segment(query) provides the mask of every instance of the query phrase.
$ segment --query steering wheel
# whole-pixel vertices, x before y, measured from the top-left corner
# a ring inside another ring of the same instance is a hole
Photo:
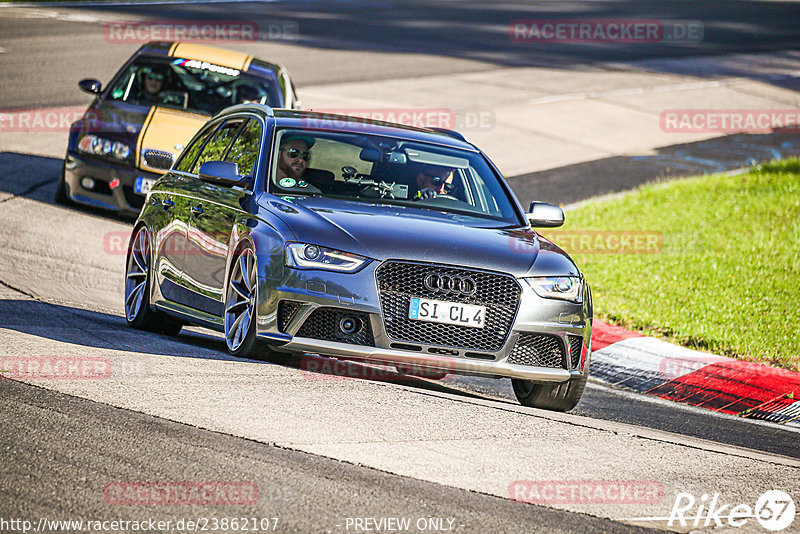
[[[437,194],[437,196],[433,198],[433,200],[438,199],[443,199],[454,202],[461,202],[461,200],[455,197],[448,194]]]

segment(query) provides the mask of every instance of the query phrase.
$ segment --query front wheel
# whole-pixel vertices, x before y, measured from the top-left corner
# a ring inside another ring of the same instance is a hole
[[[149,234],[145,226],[140,226],[132,235],[128,250],[125,286],[125,315],[128,325],[133,328],[171,335],[177,335],[182,328],[182,324],[170,318],[161,315],[151,309],[149,299],[152,272],[150,268],[151,252]]]
[[[55,202],[59,204],[66,205],[71,205],[72,202],[68,195],[67,190],[65,178],[65,170],[62,164],[62,170],[61,174],[57,183],[56,191],[54,197]]]
[[[253,358],[257,356],[256,322],[255,318],[257,298],[257,270],[255,254],[251,248],[246,247],[241,249],[235,258],[231,267],[229,281],[227,287],[226,301],[224,317],[224,330],[227,348],[232,356]]]
[[[565,412],[574,408],[580,400],[587,381],[587,372],[579,376],[572,377],[567,381],[559,383],[547,383],[518,379],[512,379],[513,390],[520,404],[530,407]]]

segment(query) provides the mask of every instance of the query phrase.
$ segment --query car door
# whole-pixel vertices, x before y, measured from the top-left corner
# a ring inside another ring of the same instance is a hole
[[[153,303],[163,300],[183,303],[185,295],[183,288],[183,278],[184,262],[188,241],[187,225],[190,199],[187,195],[186,188],[189,183],[190,172],[199,154],[217,127],[213,126],[207,128],[190,143],[183,152],[174,168],[159,181],[151,192],[144,210],[150,210],[152,214],[156,263],[154,268],[156,285],[158,290],[154,295]]]
[[[175,301],[180,297],[176,290],[181,285],[183,257],[186,245],[186,227],[181,221],[186,215],[181,212],[188,211],[188,205],[182,201],[181,192],[182,179],[179,175],[167,174],[150,193],[145,210],[149,212],[148,217],[152,224],[154,255],[155,262],[153,266],[154,278],[157,291],[153,296],[154,303],[165,299]]]
[[[223,296],[229,247],[233,245],[231,237],[236,222],[248,216],[242,206],[252,192],[247,187],[229,186],[202,180],[197,174],[201,165],[207,161],[230,161],[239,165],[239,175],[248,176],[254,174],[263,128],[259,119],[242,116],[229,119],[218,129],[197,160],[189,189],[192,195],[189,203],[187,225],[187,246],[184,262],[183,283],[192,295],[189,305],[198,310],[215,315],[222,315]]]

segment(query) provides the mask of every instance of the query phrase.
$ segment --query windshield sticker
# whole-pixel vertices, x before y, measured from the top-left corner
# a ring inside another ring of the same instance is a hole
[[[287,187],[285,188],[294,187],[297,183],[294,179],[286,177],[288,178],[284,178],[279,181],[279,185],[282,187]]]
[[[302,180],[297,183],[298,188],[299,187],[304,188],[308,187],[309,184],[305,181]]]
[[[180,59],[180,58],[173,61],[174,65],[200,69],[236,77],[240,75],[241,71],[239,70],[217,65],[203,61],[196,60]]]

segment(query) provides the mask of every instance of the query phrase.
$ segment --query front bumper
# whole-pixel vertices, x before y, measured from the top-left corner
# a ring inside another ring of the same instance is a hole
[[[392,338],[388,335],[375,272],[381,263],[374,262],[358,273],[348,274],[323,271],[304,271],[286,268],[288,275],[277,284],[265,278],[260,279],[257,336],[280,351],[317,354],[349,359],[366,360],[386,364],[401,364],[434,369],[450,373],[513,378],[537,381],[562,382],[585,373],[591,350],[591,323],[588,303],[579,304],[538,297],[526,283],[520,283],[519,305],[500,349],[493,350],[477,347],[434,344],[436,340],[424,341]],[[553,358],[544,364],[537,361],[535,349],[532,358],[529,346],[521,346],[533,339],[544,339]],[[352,317],[363,325],[359,335],[349,335],[337,330],[339,317]],[[526,357],[520,358],[520,346],[525,350]]]
[[[145,195],[141,195],[134,192],[135,179],[140,176],[151,179],[158,179],[161,175],[137,169],[130,166],[72,152],[68,152],[64,165],[64,176],[67,193],[72,201],[102,209],[114,211],[133,216],[138,215],[144,203]],[[91,190],[84,188],[81,184],[81,180],[85,177],[92,178],[95,182],[95,187]],[[120,180],[118,185],[112,189],[110,185],[116,179]]]

